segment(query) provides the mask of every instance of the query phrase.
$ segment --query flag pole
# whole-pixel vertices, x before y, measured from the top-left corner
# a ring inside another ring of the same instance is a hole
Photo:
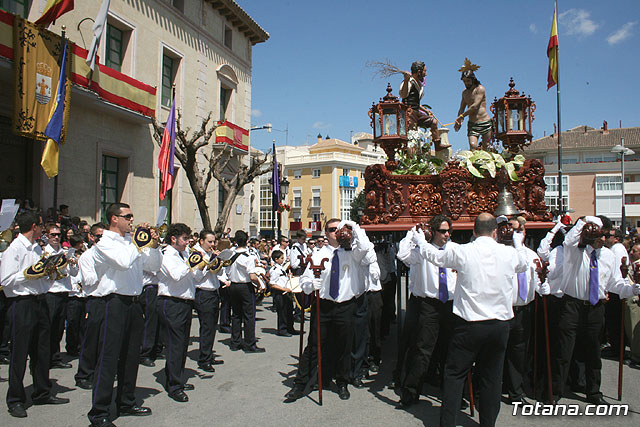
[[[53,205],[54,209],[57,209],[58,203],[58,175],[60,174],[56,174],[54,178],[53,199]],[[64,47],[64,42],[66,38],[66,26],[62,25],[61,30],[61,34],[62,44]],[[62,68],[61,69],[61,73],[66,72],[66,68],[64,67]],[[64,99],[61,101],[64,102]],[[67,64],[63,64],[63,66],[65,65]]]
[[[559,198],[559,208],[561,216],[565,214],[565,209],[568,209],[563,205],[562,182],[562,178],[563,174],[562,169],[563,165],[562,160],[562,150],[561,127],[560,93],[559,50],[559,42],[556,48],[556,58],[557,80],[556,84],[557,102],[558,144],[558,168]],[[555,13],[554,15],[557,22],[557,0],[555,2]],[[556,21],[556,32],[558,26]]]

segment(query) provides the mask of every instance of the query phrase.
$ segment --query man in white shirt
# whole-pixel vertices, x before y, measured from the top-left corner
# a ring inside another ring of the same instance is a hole
[[[259,283],[256,273],[256,258],[248,254],[247,243],[248,237],[246,232],[239,230],[234,234],[234,240],[237,245],[233,256],[234,262],[227,269],[226,273],[231,283],[229,290],[230,304],[232,309],[231,324],[231,340],[230,347],[232,351],[243,350],[248,353],[264,352],[265,349],[256,345],[255,328],[255,288]],[[242,340],[242,332],[244,328],[244,340]]]
[[[98,343],[99,352],[93,380],[92,408],[87,415],[93,426],[111,426],[109,410],[112,400],[113,388],[116,372],[118,379],[118,393],[116,397],[116,406],[120,416],[129,415],[141,416],[151,414],[151,409],[136,404],[135,393],[143,325],[142,309],[139,300],[142,289],[143,270],[155,272],[161,267],[162,256],[158,248],[159,236],[155,230],[150,229],[150,247],[139,250],[133,242],[131,237],[133,218],[129,205],[122,203],[114,203],[108,207],[106,213],[109,229],[104,231],[103,236],[95,247],[94,257],[96,273],[99,278],[97,286],[99,292],[105,300],[105,310],[104,325],[100,332]],[[148,228],[148,224],[144,223],[140,226]]]
[[[50,351],[51,364],[50,368],[68,369],[73,366],[69,363],[63,362],[60,352],[60,342],[64,333],[66,313],[69,292],[72,290],[71,281],[71,276],[78,275],[78,270],[77,265],[69,264],[60,272],[62,277],[53,281],[45,297],[47,303],[51,330],[50,335],[51,344]],[[50,255],[66,254],[68,252],[60,246],[61,237],[61,229],[54,223],[45,224],[46,236],[49,242],[43,250]]]
[[[228,284],[228,279],[223,268],[216,273],[207,269],[207,273],[200,279],[196,281],[196,286],[194,306],[198,314],[199,324],[199,349],[198,364],[199,368],[207,372],[214,372],[215,370],[212,365],[225,363],[220,359],[214,359],[213,348],[217,327],[220,303],[219,290],[221,283]],[[213,232],[209,230],[202,230],[199,234],[199,242],[195,245],[193,249],[201,253],[208,264],[217,254],[215,250],[216,242],[215,236]]]
[[[301,276],[304,270],[302,266],[304,265],[304,261],[309,253],[311,253],[311,249],[309,249],[306,243],[306,232],[303,230],[298,230],[296,233],[296,242],[292,245],[290,253],[290,264],[293,276]]]
[[[564,289],[563,304],[558,315],[556,356],[552,362],[554,400],[558,401],[563,395],[571,358],[579,331],[585,365],[586,393],[588,402],[595,404],[608,404],[603,398],[600,391],[601,375],[601,354],[599,337],[604,321],[604,302],[606,298],[606,292],[613,292],[624,298],[640,294],[640,285],[632,285],[622,277],[620,267],[612,251],[604,246],[604,236],[602,232],[602,220],[597,217],[587,216],[584,220],[580,218],[566,236],[563,244],[564,250],[563,277]]]
[[[285,256],[285,263],[290,262],[291,254],[291,248],[289,247],[290,241],[286,236],[281,236],[279,239],[279,243],[272,248],[270,255],[271,257],[271,253],[276,250],[279,250],[283,252]]]
[[[93,245],[79,257],[78,263],[80,271],[83,292],[86,297],[86,317],[84,323],[84,331],[81,344],[77,372],[75,376],[76,386],[88,390],[93,387],[93,377],[98,355],[98,340],[104,321],[106,300],[102,298],[101,290],[97,287],[99,279],[95,269],[95,260],[94,256],[96,247],[106,227],[103,223],[96,223],[91,228],[93,236]]]
[[[415,230],[411,229],[400,243],[400,248],[397,257],[410,268],[409,286],[411,295],[407,308],[417,313],[408,313],[407,317],[416,317],[417,321],[409,339],[406,361],[405,377],[402,381],[400,404],[406,408],[418,401],[423,378],[427,372],[436,344],[440,335],[445,347],[448,343],[453,323],[452,304],[456,283],[456,273],[449,268],[441,268],[428,261],[423,255],[420,248],[415,242],[414,234]],[[429,223],[433,232],[432,239],[428,244],[436,250],[441,250],[458,245],[449,241],[451,233],[452,221],[444,215],[435,215]]]
[[[319,278],[315,278],[312,269],[309,265],[301,277],[301,288],[307,295],[318,290],[320,299],[320,307],[315,307],[312,311],[311,332],[316,330],[314,310],[320,309],[320,325],[323,353],[323,381],[326,385],[331,378],[335,378],[340,399],[347,400],[351,396],[346,385],[350,381],[351,349],[353,342],[353,323],[357,305],[355,301],[367,291],[367,283],[377,283],[379,279],[379,270],[373,245],[369,240],[364,230],[352,221],[341,221],[337,219],[330,219],[324,227],[329,244],[312,255],[313,262],[315,266],[325,265]],[[285,396],[288,401],[297,400],[304,394],[305,387],[309,381],[316,351],[315,344],[312,340],[314,333],[310,333],[309,341],[300,362],[293,389]],[[336,237],[337,230],[346,226],[350,227],[353,235],[350,247],[341,247]],[[366,278],[370,273],[374,277]],[[376,264],[373,269],[370,264]]]
[[[29,352],[33,385],[32,400],[35,405],[68,403],[69,399],[51,396],[51,384],[49,378],[50,350],[50,329],[47,306],[45,296],[52,282],[46,277],[31,279],[25,275],[25,270],[37,263],[42,258],[42,250],[37,241],[42,236],[43,226],[41,217],[28,211],[18,216],[17,221],[20,232],[3,254],[0,266],[0,282],[9,301],[8,315],[11,323],[11,356],[9,368],[9,383],[6,400],[10,415],[20,418],[27,417],[25,406],[26,395],[23,383]]]
[[[440,417],[440,426],[455,426],[456,415],[460,407],[464,382],[471,367],[475,360],[474,376],[478,377],[480,406],[480,424],[488,426],[494,425],[500,409],[503,365],[509,330],[509,321],[513,316],[513,276],[527,269],[526,255],[523,249],[523,235],[514,232],[514,248],[496,243],[497,220],[490,214],[481,212],[475,220],[474,229],[475,241],[464,245],[447,246],[443,251],[429,245],[422,230],[415,230],[414,241],[420,248],[421,254],[436,266],[456,269],[458,273],[453,303],[453,313],[456,317],[444,372],[443,402]]]
[[[162,260],[162,264],[158,277],[158,304],[161,327],[167,340],[165,372],[165,388],[172,399],[178,402],[188,402],[188,397],[184,391],[193,389],[192,385],[185,383],[184,374],[184,369],[189,341],[193,302],[195,295],[195,282],[202,279],[206,274],[203,268],[190,268],[187,262],[189,255],[186,249],[191,238],[191,229],[183,223],[176,223],[169,226],[165,239],[169,244],[165,249]]]
[[[86,298],[82,290],[82,279],[78,265],[78,260],[86,248],[82,235],[76,234],[69,239],[69,242],[71,247],[67,254],[69,261],[77,271],[76,275],[71,276],[71,281],[72,289],[69,293],[66,312],[66,332],[65,336],[66,340],[66,352],[68,356],[77,357],[79,354],[80,345],[83,335],[83,329],[85,314]]]

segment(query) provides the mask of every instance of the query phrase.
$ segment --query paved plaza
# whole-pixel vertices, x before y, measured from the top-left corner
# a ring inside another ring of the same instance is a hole
[[[214,350],[226,363],[216,366],[215,374],[207,374],[197,369],[198,321],[194,316],[186,368],[189,381],[196,389],[187,393],[190,399],[189,403],[178,403],[170,399],[162,387],[164,360],[156,361],[156,367],[139,367],[137,395],[139,399],[154,412],[150,417],[122,417],[114,421],[117,426],[152,426],[297,426],[301,425],[386,426],[438,426],[440,399],[434,396],[421,396],[420,402],[408,410],[396,409],[398,398],[386,385],[390,379],[396,342],[395,327],[385,343],[384,360],[379,374],[367,381],[364,389],[356,389],[350,386],[351,400],[341,401],[334,391],[325,390],[323,406],[317,404],[318,392],[313,392],[295,403],[284,403],[284,395],[290,388],[295,377],[299,337],[280,337],[275,334],[276,316],[271,310],[271,297],[258,307],[256,329],[260,346],[267,348],[264,354],[250,354],[229,351],[229,334],[217,334]],[[56,395],[71,399],[71,404],[56,406],[32,406],[27,409],[28,419],[18,419],[10,417],[4,405],[0,413],[0,426],[85,426],[89,424],[86,415],[91,405],[91,392],[75,387],[74,376],[77,366],[77,359],[71,359],[73,369],[50,371]],[[569,425],[592,426],[631,426],[640,424],[640,371],[625,366],[623,403],[630,404],[629,414],[625,416],[597,417],[534,417],[512,416],[512,406],[503,402],[498,421],[499,426],[565,426]],[[608,402],[617,403],[617,362],[603,359],[603,379],[602,390]],[[8,367],[3,365],[0,369],[0,395],[5,399],[7,388]],[[478,417],[470,418],[468,410],[458,417],[458,424],[464,426],[478,426]],[[562,402],[585,405],[583,395],[573,395]],[[28,373],[25,379],[28,397],[32,391],[31,378]]]

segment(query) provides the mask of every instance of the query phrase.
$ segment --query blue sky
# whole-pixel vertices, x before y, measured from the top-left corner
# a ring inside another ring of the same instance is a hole
[[[253,46],[252,125],[259,126],[269,122],[278,130],[289,129],[288,145],[313,144],[318,134],[349,141],[351,132],[371,131],[367,111],[382,95],[389,80],[396,95],[401,81],[400,75],[380,80],[365,64],[369,61],[388,60],[406,70],[415,59],[425,61],[428,70],[427,83],[423,102],[429,104],[443,123],[452,122],[456,116],[463,87],[458,70],[466,57],[482,67],[475,73],[486,89],[488,104],[507,90],[510,76],[514,78],[517,89],[531,95],[537,106],[533,125],[535,138],[551,133],[556,119],[556,90],[545,90],[548,65],[546,52],[554,6],[551,0],[433,1],[326,0],[322,1],[292,0],[236,0],[271,36],[267,42]],[[640,126],[638,102],[640,89],[640,48],[640,3],[636,0],[618,0],[612,1],[559,1],[559,29],[562,130],[585,124],[599,129],[605,119],[611,127]],[[285,145],[286,133],[259,131],[251,132],[252,145],[263,150],[269,148],[274,137],[278,145]],[[458,134],[451,127],[450,138],[455,150],[467,148],[466,123]]]

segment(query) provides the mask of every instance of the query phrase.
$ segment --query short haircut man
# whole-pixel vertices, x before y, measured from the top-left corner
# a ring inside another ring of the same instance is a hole
[[[130,208],[129,204],[123,203],[112,203],[107,209],[105,216],[108,224],[110,224],[111,223],[112,217],[116,216],[120,214],[122,209],[125,208]]]

